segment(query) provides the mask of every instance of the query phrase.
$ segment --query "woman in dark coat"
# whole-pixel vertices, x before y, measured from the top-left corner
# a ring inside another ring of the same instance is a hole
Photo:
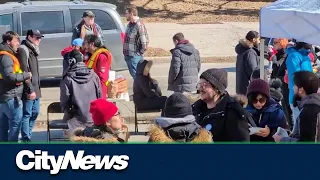
[[[158,87],[158,82],[150,76],[150,72],[149,72],[152,66],[153,62],[154,61],[150,61],[144,60],[145,61],[140,61],[138,64],[136,73],[136,77],[134,81],[133,88],[134,95],[133,96],[133,100],[137,109],[142,110],[154,110],[161,109],[163,108],[167,98],[166,96],[162,96],[161,90],[159,86]]]
[[[252,115],[253,121],[254,119],[256,126],[262,128],[261,131],[250,136],[250,141],[267,141],[274,142],[273,136],[277,130],[278,127],[286,128],[287,127],[286,123],[286,119],[284,113],[280,104],[271,98],[269,84],[265,81],[261,79],[257,79],[252,81],[249,85],[247,95],[249,102],[246,108]]]

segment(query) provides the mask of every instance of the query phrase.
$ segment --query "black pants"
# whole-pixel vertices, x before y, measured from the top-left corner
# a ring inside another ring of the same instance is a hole
[[[293,126],[292,115],[292,113],[289,102],[289,91],[288,84],[287,84],[283,81],[282,80],[282,84],[281,91],[282,89],[283,98],[281,102],[285,116],[286,116],[287,124],[289,125],[289,129],[292,130]]]

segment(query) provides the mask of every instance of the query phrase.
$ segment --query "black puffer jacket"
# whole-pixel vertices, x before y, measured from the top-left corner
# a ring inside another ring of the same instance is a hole
[[[0,103],[3,103],[10,99],[14,98],[16,96],[21,99],[23,91],[23,85],[17,85],[17,83],[21,83],[26,81],[26,80],[30,79],[30,74],[25,72],[21,74],[14,74],[13,71],[13,62],[12,58],[8,55],[0,55],[0,75],[1,73],[3,79],[0,80]],[[6,51],[14,55],[15,55],[15,53],[6,43],[2,43],[1,45],[0,43],[0,51]]]
[[[236,93],[239,94],[245,95],[246,94],[252,72],[258,67],[259,67],[259,59],[260,53],[258,49],[254,47],[252,43],[247,40],[240,40],[238,45],[234,48],[237,54],[236,69]]]
[[[175,48],[171,50],[172,56],[172,58],[169,72],[168,83],[168,90],[176,92],[191,92],[196,91],[196,87],[198,80],[198,74],[200,70],[201,65],[199,52],[192,44],[187,41],[183,41],[178,44],[177,44]]]
[[[158,109],[162,109],[165,103],[166,99],[166,97],[162,95],[160,87],[158,86],[158,82],[154,79],[151,78],[149,72],[153,62],[144,60],[145,61],[139,62],[139,63],[137,67],[136,77],[134,81],[133,88],[134,96],[133,94],[133,99],[135,104],[138,109],[145,110]]]
[[[19,60],[21,65],[22,70],[26,72],[30,72],[32,73],[32,77],[31,82],[25,84],[25,94],[24,98],[26,98],[26,94],[31,94],[29,93],[35,92],[36,94],[36,98],[41,98],[40,78],[39,75],[38,57],[40,52],[38,48],[39,47],[34,46],[30,41],[24,40],[23,40],[17,54]]]
[[[216,106],[216,107],[212,109],[208,109],[206,103],[201,100],[198,101],[192,105],[193,110],[193,114],[196,116],[198,124],[210,131],[211,131],[213,138],[213,142],[220,141],[250,141],[249,128],[247,119],[245,117],[245,111],[239,102],[229,96],[227,93],[220,101]]]

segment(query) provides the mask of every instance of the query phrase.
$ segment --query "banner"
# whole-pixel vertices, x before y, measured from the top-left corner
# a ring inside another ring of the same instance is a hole
[[[63,179],[76,180],[83,179],[92,180],[99,178],[116,180],[125,179],[176,180],[193,179],[232,180],[244,178],[246,180],[275,180],[279,179],[283,180],[288,179],[292,180],[297,179],[319,179],[320,146],[303,144],[299,145],[253,144],[137,144],[0,144],[0,169],[1,179]]]

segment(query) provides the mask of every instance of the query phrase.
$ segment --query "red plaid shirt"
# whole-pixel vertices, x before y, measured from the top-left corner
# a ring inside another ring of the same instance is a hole
[[[147,48],[149,41],[147,30],[143,22],[139,19],[137,19],[137,21],[133,23],[131,22],[129,23],[127,27],[125,36],[124,41],[123,50],[123,54],[126,56],[138,56],[136,55],[142,56]]]

